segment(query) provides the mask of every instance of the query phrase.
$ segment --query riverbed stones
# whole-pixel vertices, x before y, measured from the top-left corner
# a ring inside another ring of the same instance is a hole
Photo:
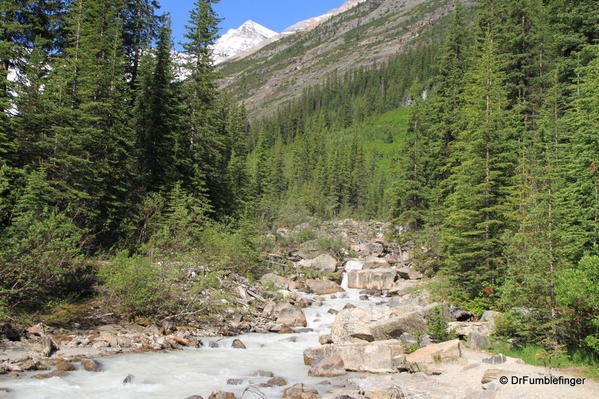
[[[274,373],[270,371],[260,370],[258,370],[252,375],[262,377],[267,377],[271,378],[274,377]]]
[[[57,370],[62,371],[72,371],[76,370],[76,367],[71,363],[64,360],[59,360],[56,362],[56,366]]]
[[[220,391],[216,391],[212,392],[208,399],[237,399],[234,393],[222,391],[218,390]]]
[[[281,377],[273,377],[267,381],[267,384],[272,387],[272,386],[276,386],[281,387],[287,385],[287,381],[285,378]]]
[[[246,345],[239,339],[234,339],[232,343],[232,348],[239,349],[247,349]]]
[[[101,363],[95,360],[91,359],[82,359],[80,362],[85,371],[92,372],[98,372],[102,371],[102,367]]]
[[[334,377],[341,376],[347,374],[344,365],[343,359],[339,356],[335,356],[331,357],[327,357],[322,359],[317,363],[313,364],[308,373],[309,376],[318,377]]]
[[[232,378],[227,380],[227,385],[239,385],[243,384],[243,380],[242,379]]]
[[[326,334],[319,337],[319,342],[321,345],[332,344],[333,342],[332,338],[330,334]]]
[[[51,337],[47,336],[43,338],[42,343],[42,352],[43,356],[47,357],[51,357],[57,350],[58,352],[58,347]]]
[[[302,268],[309,269],[321,272],[335,272],[337,269],[337,261],[334,257],[329,254],[323,254],[311,259],[304,259],[297,263],[298,267]]]
[[[308,292],[318,295],[324,295],[331,294],[345,291],[338,284],[333,281],[327,280],[305,280],[306,286]]]
[[[55,370],[49,373],[44,373],[35,375],[31,378],[40,379],[47,379],[57,377],[66,377],[70,374],[66,371],[59,370]]]
[[[365,289],[388,290],[393,287],[397,276],[397,272],[395,269],[387,268],[382,269],[360,270],[353,270],[348,273],[348,287],[355,289]]]
[[[287,307],[281,310],[276,321],[279,324],[289,327],[307,327],[307,321],[304,312],[300,309],[291,307]]]
[[[283,399],[317,399],[320,397],[317,390],[309,387],[301,383],[292,386],[284,390],[283,395]]]

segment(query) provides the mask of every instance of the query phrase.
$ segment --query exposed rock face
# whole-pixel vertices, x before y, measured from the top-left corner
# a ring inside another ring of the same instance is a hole
[[[458,359],[462,356],[462,350],[460,340],[453,340],[437,344],[433,344],[418,350],[410,354],[406,358],[407,363],[431,364],[447,361],[452,361]]]
[[[331,294],[345,291],[338,284],[332,281],[328,280],[306,280],[306,285],[308,292],[313,293],[317,295],[324,295]]]
[[[397,276],[397,272],[395,269],[388,268],[384,269],[358,270],[353,270],[348,273],[348,287],[358,289],[366,289],[389,290],[393,287]]]
[[[307,321],[304,312],[300,309],[289,307],[282,309],[277,319],[277,323],[284,325],[282,326],[297,327],[307,327]]]
[[[325,345],[307,349],[304,353],[304,364],[317,366],[322,360],[338,357],[343,361],[344,369],[348,371],[376,373],[394,373],[405,363],[405,359],[403,345],[396,340],[341,344]]]
[[[299,262],[298,265],[299,267],[324,272],[335,272],[337,269],[337,260],[329,254],[322,254],[313,259],[305,259]]]
[[[308,373],[309,376],[320,377],[332,377],[341,376],[347,374],[344,365],[343,359],[339,356],[334,356],[332,357],[327,357],[322,359],[318,362],[312,365],[312,366]]]

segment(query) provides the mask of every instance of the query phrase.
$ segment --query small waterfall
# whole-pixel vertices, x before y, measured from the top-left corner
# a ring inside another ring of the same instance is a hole
[[[348,291],[349,290],[348,285],[349,281],[349,277],[348,276],[350,271],[355,270],[362,270],[364,262],[360,260],[351,260],[346,262],[345,267],[345,272],[344,272],[342,281],[341,286],[344,290]]]

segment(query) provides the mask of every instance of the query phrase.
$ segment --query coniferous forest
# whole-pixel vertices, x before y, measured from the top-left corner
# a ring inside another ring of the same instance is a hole
[[[231,273],[250,277],[267,266],[259,258],[265,247],[260,234],[282,223],[341,218],[394,221],[393,239],[423,249],[417,253],[419,270],[433,278],[432,289],[446,300],[478,314],[487,309],[508,311],[496,328],[514,343],[595,356],[599,353],[599,3],[595,0],[477,0],[474,5],[456,2],[454,11],[444,20],[442,34],[429,36],[383,64],[322,77],[322,83],[260,118],[249,118],[243,103],[219,88],[220,71],[211,62],[211,46],[218,36],[219,17],[212,8],[216,0],[197,0],[190,14],[182,52],[174,52],[170,20],[155,0],[2,0],[0,12],[0,322],[46,313],[55,306],[109,296],[127,316],[169,315],[198,306],[198,295]],[[168,262],[213,264],[183,297],[170,283],[179,278],[177,267],[163,268]],[[205,311],[215,311],[214,302]]]

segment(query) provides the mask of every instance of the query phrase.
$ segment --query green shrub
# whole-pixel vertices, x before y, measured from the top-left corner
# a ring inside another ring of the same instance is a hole
[[[326,251],[331,253],[338,258],[342,258],[346,255],[345,252],[349,246],[346,243],[339,239],[330,237],[326,237],[324,238],[319,238],[317,241],[318,249],[322,251]]]
[[[129,257],[126,252],[121,252],[111,261],[100,269],[99,277],[102,281],[102,288],[108,296],[116,305],[119,311],[125,312],[132,316],[154,316],[169,311],[172,304],[171,300],[169,280],[172,276],[165,275],[163,268],[153,262],[148,258],[139,256]]]
[[[23,308],[32,309],[39,308],[54,297],[79,296],[88,293],[93,282],[93,275],[90,267],[84,264],[80,247],[83,237],[83,231],[74,225],[70,219],[63,214],[52,211],[46,211],[39,214],[34,212],[23,212],[13,219],[13,223],[0,238],[0,300],[9,308]]]
[[[427,326],[427,332],[431,337],[433,341],[438,343],[447,341],[455,338],[455,334],[448,332],[449,326],[444,316],[443,308],[440,306],[434,309],[430,314],[426,316]]]

